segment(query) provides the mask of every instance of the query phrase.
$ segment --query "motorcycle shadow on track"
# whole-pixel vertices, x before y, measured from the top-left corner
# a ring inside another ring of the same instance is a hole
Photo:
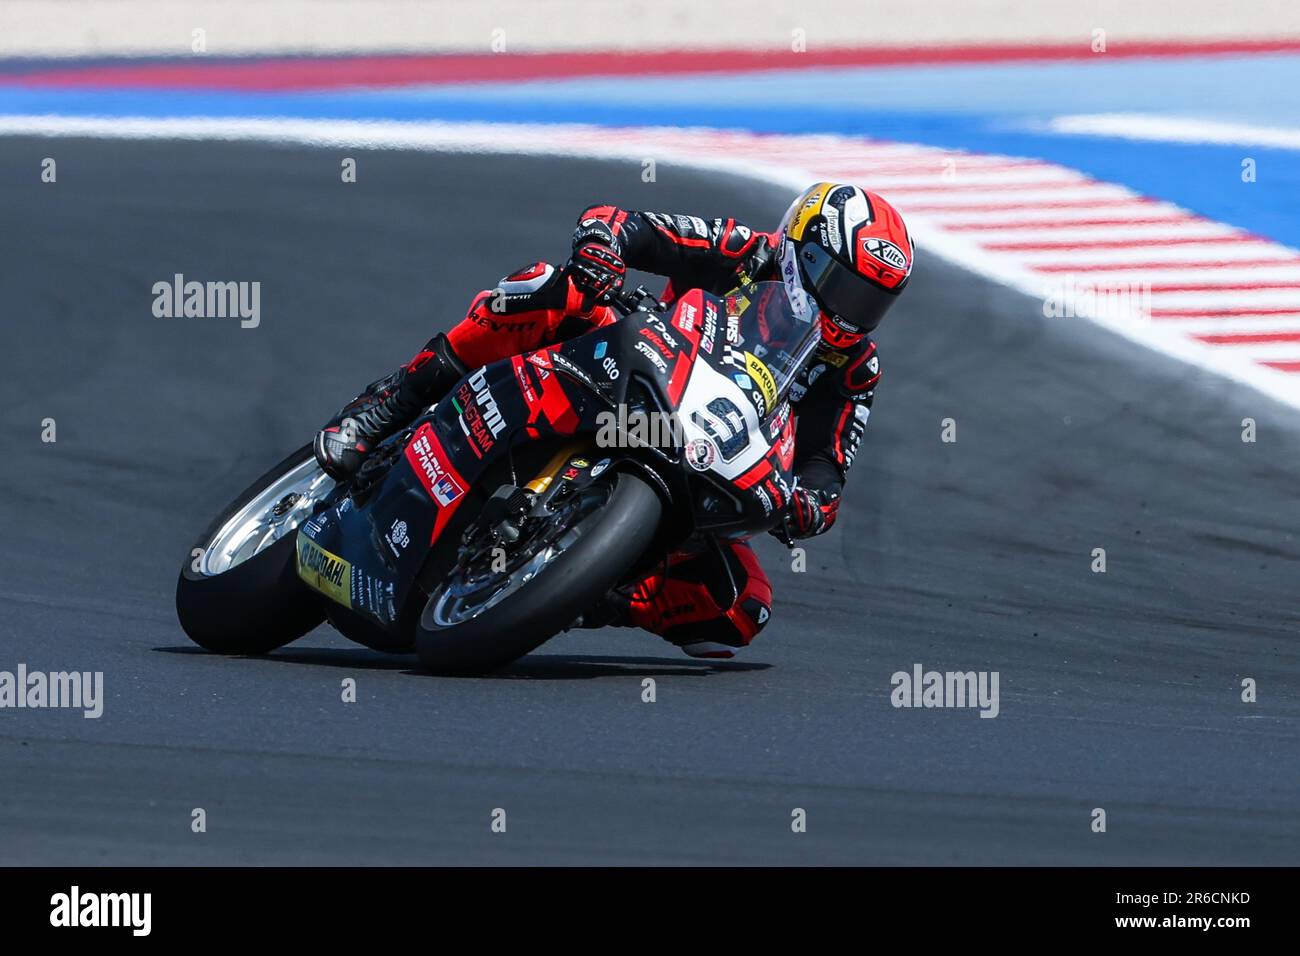
[[[607,677],[639,678],[650,677],[706,677],[765,670],[772,664],[755,662],[685,660],[664,657],[567,654],[532,654],[494,672],[456,679],[501,680],[577,680]],[[414,677],[433,678],[439,677],[417,669],[414,655],[397,656],[363,649],[314,648],[300,647],[240,658],[268,662],[368,670],[394,670]],[[157,652],[208,657],[215,656],[195,647],[185,646],[154,647]]]

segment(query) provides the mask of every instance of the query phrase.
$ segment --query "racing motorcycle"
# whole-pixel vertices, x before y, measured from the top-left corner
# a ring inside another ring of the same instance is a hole
[[[409,427],[377,447],[351,482],[337,483],[319,468],[307,444],[257,479],[204,530],[181,569],[176,598],[179,623],[196,644],[219,653],[258,654],[283,646],[327,621],[347,638],[374,649],[417,654],[423,668],[444,673],[479,673],[506,665],[572,625],[612,591],[643,578],[691,538],[719,548],[721,539],[752,536],[774,528],[791,493],[794,431],[788,392],[819,341],[814,307],[782,282],[749,283],[722,297],[695,290],[665,306],[642,288],[609,298],[622,319],[561,343],[475,369]]]

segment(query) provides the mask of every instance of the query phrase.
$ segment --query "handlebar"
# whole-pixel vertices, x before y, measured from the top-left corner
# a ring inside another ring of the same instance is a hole
[[[663,303],[643,286],[638,286],[632,291],[613,291],[602,298],[603,303],[607,305],[625,317],[637,311],[654,311],[663,309]]]

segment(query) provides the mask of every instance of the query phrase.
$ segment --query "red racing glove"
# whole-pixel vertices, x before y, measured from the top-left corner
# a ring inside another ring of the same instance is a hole
[[[608,225],[602,221],[591,219],[580,223],[573,240],[573,251],[566,270],[576,286],[591,296],[593,300],[599,300],[621,288],[626,274],[626,265],[620,254],[616,251],[617,241]]]
[[[788,544],[793,540],[813,537],[828,531],[834,523],[837,515],[840,497],[838,493],[797,486],[793,491],[785,513],[783,523],[773,530],[773,534]]]

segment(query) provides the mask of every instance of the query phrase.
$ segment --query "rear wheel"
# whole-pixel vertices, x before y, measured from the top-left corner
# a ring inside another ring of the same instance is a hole
[[[504,551],[494,541],[463,555],[428,598],[418,624],[416,642],[421,665],[430,670],[446,673],[484,672],[500,667],[538,647],[602,598],[629,570],[652,541],[662,514],[662,503],[654,490],[636,475],[620,472],[560,499],[544,521],[534,520],[517,542]]]
[[[176,605],[180,624],[193,642],[213,652],[229,654],[261,654],[285,645],[310,631],[324,621],[324,603],[296,576],[296,529],[334,489],[335,483],[319,469],[309,444],[289,456],[253,483],[205,529],[183,565],[177,586]]]

